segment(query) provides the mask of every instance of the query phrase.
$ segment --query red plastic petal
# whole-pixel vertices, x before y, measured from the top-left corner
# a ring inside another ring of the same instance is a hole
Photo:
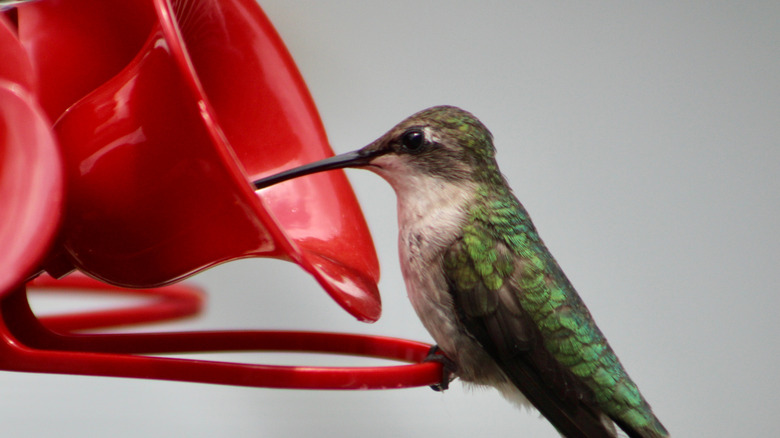
[[[61,162],[57,146],[48,121],[28,91],[32,78],[29,62],[5,17],[0,14],[0,55],[4,61],[0,65],[0,249],[0,295],[22,284],[38,265],[50,244],[59,221],[63,190]]]
[[[24,48],[18,39],[12,26],[4,14],[0,14],[0,60],[0,80],[4,80],[21,86],[28,91],[33,89],[34,76],[31,63],[26,53]]]
[[[66,158],[68,177],[68,205],[62,239],[72,260],[81,270],[111,283],[132,287],[147,287],[169,283],[223,261],[250,256],[271,256],[293,260],[313,275],[337,302],[361,320],[374,321],[380,316],[381,306],[377,289],[378,265],[372,242],[357,202],[342,171],[312,176],[255,194],[250,187],[251,180],[299,164],[332,155],[320,120],[303,81],[278,35],[253,0],[181,2],[154,1],[158,24],[150,24],[142,0],[121,2],[119,12],[139,7],[134,13],[116,12],[93,0],[39,2],[19,10],[20,35],[30,50],[41,79],[42,98],[52,115],[68,108],[55,126]],[[98,87],[76,102],[78,92],[60,92],[71,84],[80,94],[92,87]],[[151,35],[142,43],[137,40],[144,30]],[[118,52],[100,58],[117,43]],[[113,33],[119,31],[128,37],[126,42]],[[126,59],[132,50],[140,50],[134,58]],[[114,31],[111,24],[118,20],[123,22]],[[82,70],[97,71],[80,77]]]
[[[133,59],[145,42],[156,19],[151,0],[47,0],[35,1],[18,5],[19,35],[32,60],[38,79],[38,97],[49,118],[54,121],[71,105],[118,73]]]

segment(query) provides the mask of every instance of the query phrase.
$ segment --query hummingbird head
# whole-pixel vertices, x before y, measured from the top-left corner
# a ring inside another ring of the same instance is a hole
[[[419,112],[402,121],[378,139],[361,149],[315,162],[256,181],[254,186],[259,189],[291,178],[321,171],[348,167],[368,169],[382,176],[398,191],[420,182],[421,179],[438,184],[466,184],[499,182],[503,180],[497,168],[491,133],[479,120],[470,113],[454,106],[436,106]]]
[[[453,183],[478,180],[485,176],[484,170],[495,167],[495,152],[490,131],[473,115],[459,108],[448,106],[437,106],[418,112],[401,122],[377,140],[360,150],[366,156],[372,157],[365,167],[381,175],[395,186],[411,176],[426,177],[438,179]]]

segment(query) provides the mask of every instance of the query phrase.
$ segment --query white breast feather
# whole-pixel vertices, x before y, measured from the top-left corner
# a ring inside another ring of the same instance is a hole
[[[527,400],[508,379],[482,348],[460,328],[451,297],[441,266],[443,254],[459,236],[465,223],[470,199],[476,189],[473,183],[462,181],[455,182],[411,172],[407,169],[401,169],[397,161],[384,162],[382,168],[372,169],[392,185],[397,195],[399,232],[399,256],[409,298],[415,311],[425,327],[439,346],[459,367],[458,376],[465,382],[495,386],[502,395],[518,406],[530,406]]]

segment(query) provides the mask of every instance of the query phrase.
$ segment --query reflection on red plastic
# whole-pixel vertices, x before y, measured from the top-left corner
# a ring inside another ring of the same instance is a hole
[[[60,116],[54,128],[65,152],[68,203],[59,240],[69,263],[103,281],[132,288],[166,285],[219,263],[241,257],[268,256],[294,261],[310,272],[335,300],[358,319],[374,322],[382,312],[377,286],[379,267],[371,238],[351,188],[342,171],[315,175],[255,193],[249,182],[267,174],[332,155],[324,130],[304,83],[277,33],[253,0],[154,1],[124,0],[107,6],[103,0],[54,0],[23,5],[19,10],[20,37],[29,50],[41,83],[41,99],[52,117]],[[57,48],[78,46],[77,50],[66,56]]]
[[[143,295],[159,298],[140,308],[119,309],[36,319],[29,307],[24,290],[16,291],[0,303],[0,369],[9,370],[171,380],[258,387],[309,389],[385,389],[430,385],[441,382],[441,364],[433,362],[420,363],[427,355],[431,345],[407,340],[377,336],[332,333],[281,331],[222,331],[69,335],[66,330],[94,328],[97,314],[112,311],[120,323],[151,321],[184,316],[198,310],[201,296],[198,290],[183,284],[148,290]],[[368,356],[413,363],[393,366],[347,367],[276,366],[155,357],[153,354],[207,352],[258,351],[323,353]],[[84,276],[74,275],[58,281],[45,277],[34,281],[29,287],[60,288],[89,288],[92,292],[115,293],[139,293],[101,284]],[[50,330],[55,324],[63,332],[57,333]],[[137,318],[144,313],[159,318]]]
[[[18,4],[19,36],[32,60],[38,80],[37,86],[40,103],[53,122],[71,105],[118,73],[134,58],[147,38],[156,19],[150,0],[47,0]]]
[[[59,223],[60,211],[62,207],[63,179],[60,154],[49,124],[30,92],[32,81],[32,72],[29,61],[5,17],[0,14],[0,110],[0,296],[20,283],[37,268],[50,244]]]
[[[33,73],[32,66],[24,48],[15,35],[15,31],[13,26],[8,20],[4,14],[0,14],[0,57],[3,61],[0,65],[0,80],[19,85],[29,92],[33,89]]]
[[[149,298],[145,304],[116,309],[98,310],[45,316],[40,318],[41,323],[50,330],[60,333],[67,333],[82,330],[89,330],[119,327],[175,320],[196,315],[202,310],[205,296],[201,290],[184,282],[160,288],[138,289],[128,289],[110,286],[75,272],[64,279],[57,280],[47,275],[42,275],[28,283],[28,287],[43,292],[53,292],[59,295],[69,292],[87,293],[105,295],[123,295]]]

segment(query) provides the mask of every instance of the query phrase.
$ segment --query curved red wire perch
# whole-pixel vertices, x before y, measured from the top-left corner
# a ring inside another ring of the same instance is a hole
[[[191,284],[180,283],[169,286],[145,289],[130,289],[117,287],[100,282],[78,273],[74,273],[63,279],[57,280],[48,275],[42,275],[28,283],[28,287],[40,291],[52,291],[58,294],[70,292],[135,296],[149,298],[145,304],[123,308],[45,316],[38,319],[45,327],[56,332],[66,333],[80,330],[106,328],[174,320],[194,316],[202,310],[206,293]]]
[[[150,297],[150,303],[125,309],[105,310],[37,318],[30,309],[25,288],[20,288],[7,295],[0,303],[0,367],[4,370],[157,379],[257,387],[312,389],[383,389],[431,385],[441,382],[441,365],[433,362],[420,363],[428,353],[430,344],[387,337],[333,333],[282,331],[214,331],[163,333],[101,334],[72,334],[72,330],[157,321],[191,315],[200,309],[203,295],[200,290],[185,284],[145,290],[128,290],[104,284],[80,275],[73,275],[60,280],[43,277],[32,282],[28,286],[52,289],[77,289],[105,293],[139,294]],[[410,362],[404,365],[365,367],[324,367],[256,365],[150,356],[163,353],[222,352],[228,351],[275,351],[329,353],[368,356]]]

